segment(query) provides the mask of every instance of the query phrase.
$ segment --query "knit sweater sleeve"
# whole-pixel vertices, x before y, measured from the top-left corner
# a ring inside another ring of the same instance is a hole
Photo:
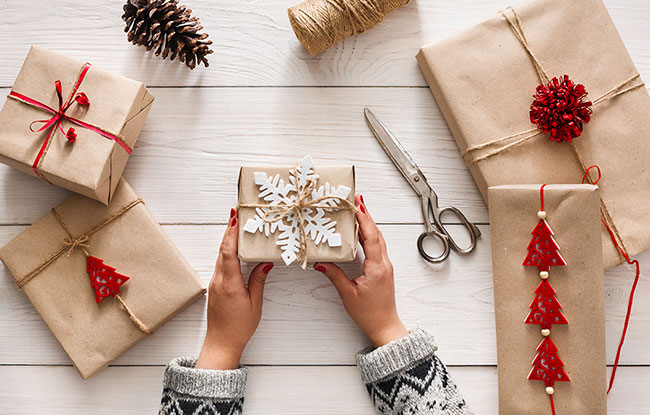
[[[163,391],[159,415],[188,415],[192,414],[211,415],[240,415],[242,411],[247,374],[247,369],[243,368],[232,370],[208,370],[195,368],[196,358],[179,357],[171,361],[166,368],[163,383]]]
[[[405,337],[373,350],[365,350],[357,355],[357,364],[361,371],[362,377],[377,412],[382,415],[404,415],[408,414],[429,415],[470,415],[471,413],[444,365],[435,353],[437,349],[432,336],[420,328],[412,331]]]

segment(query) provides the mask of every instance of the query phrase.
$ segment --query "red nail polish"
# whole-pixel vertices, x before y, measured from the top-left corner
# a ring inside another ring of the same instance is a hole
[[[236,213],[237,213],[235,209],[233,208],[231,208],[230,213],[230,218],[233,219],[231,218],[235,217]]]
[[[360,204],[359,207],[361,211],[361,212],[365,214],[366,212],[365,208],[363,204]]]
[[[237,218],[235,217],[233,218],[232,218],[231,222],[231,226],[234,227],[237,225]]]
[[[360,201],[361,199],[362,204],[366,204],[365,203],[363,196],[364,195],[359,195],[360,197]]]
[[[263,272],[264,274],[268,274],[272,269],[274,266],[275,265],[271,263],[266,265],[263,268]]]
[[[314,266],[314,269],[319,272],[324,273],[326,270],[325,266],[319,264]]]

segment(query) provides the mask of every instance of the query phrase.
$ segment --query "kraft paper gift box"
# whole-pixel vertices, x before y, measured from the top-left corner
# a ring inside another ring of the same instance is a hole
[[[106,204],[110,202],[154,99],[142,83],[105,71],[99,68],[38,47],[32,47],[29,52],[0,114],[0,161],[23,172],[40,178],[50,183],[94,199]],[[57,118],[62,104],[65,110],[63,119]],[[60,81],[61,102],[57,91],[56,81]]]
[[[287,264],[301,262],[297,251],[292,255],[289,250],[284,251],[278,243],[282,230],[277,228],[274,233],[272,224],[265,224],[263,220],[263,211],[258,207],[246,207],[247,205],[270,206],[272,202],[261,197],[260,185],[255,183],[261,178],[277,179],[275,184],[279,186],[290,184],[290,170],[297,166],[287,166],[281,167],[263,166],[253,167],[245,166],[240,169],[238,190],[239,207],[238,211],[239,225],[239,245],[238,250],[240,259],[248,262],[283,261]],[[346,199],[349,204],[339,203],[339,206],[347,205],[350,209],[323,212],[324,217],[331,220],[323,225],[330,227],[332,222],[336,222],[330,231],[335,234],[331,241],[337,240],[339,244],[329,242],[316,233],[315,226],[306,225],[306,262],[347,262],[355,260],[358,240],[356,214],[354,210],[355,180],[354,166],[314,166],[311,157],[307,156],[299,162],[304,168],[312,168],[319,177],[316,186],[322,192],[314,196],[313,200],[330,192]],[[295,193],[291,191],[283,193],[290,196]],[[318,209],[314,207],[311,211],[316,215]],[[290,223],[285,220],[283,224]]]
[[[521,135],[478,149],[474,147],[536,128],[530,121],[529,110],[537,87],[541,82],[532,60],[518,37],[517,20],[511,8],[503,11],[512,24],[501,14],[451,37],[423,47],[416,56],[420,67],[478,186],[487,202],[487,187],[506,184],[563,183],[580,183],[587,166],[598,165],[604,175],[599,183],[605,218],[626,251],[632,256],[650,247],[650,171],[646,166],[650,155],[650,98],[626,49],[606,9],[601,0],[533,0],[514,7],[530,49],[550,77],[562,77],[565,73],[575,82],[584,85],[592,102],[610,90],[623,93],[594,106],[590,122],[585,123],[583,133],[571,143],[550,142],[548,134],[539,134],[503,151],[505,146],[526,137]],[[603,226],[601,230],[605,267],[611,267],[624,261]],[[485,159],[477,160],[496,151]]]
[[[550,337],[558,349],[558,356],[564,364],[563,368],[571,382],[555,382],[553,397],[557,414],[588,415],[606,414],[606,375],[604,289],[600,230],[599,189],[592,185],[547,185],[544,190],[544,209],[547,213],[546,221],[552,229],[561,254],[567,265],[550,267],[548,280],[557,293],[555,295],[562,307],[561,311],[569,324],[552,325]],[[544,415],[551,413],[544,382],[527,380],[542,337],[538,324],[525,324],[536,289],[541,280],[537,266],[522,266],[528,252],[527,247],[532,237],[531,232],[538,222],[537,213],[540,209],[540,185],[506,185],[488,188],[490,215],[498,363],[499,413],[505,415],[513,414]]]
[[[78,195],[69,198],[0,249],[0,258],[68,355],[83,378],[88,378],[106,366],[197,299],[205,292],[203,285],[191,267],[126,181],[122,179],[109,206]],[[120,293],[114,297],[110,295],[98,303],[89,277],[84,250],[92,256],[105,261],[103,266],[114,267],[119,275],[130,277],[119,289]],[[114,219],[89,235],[86,241],[83,237],[110,218]],[[76,239],[79,243],[71,249],[71,242]]]

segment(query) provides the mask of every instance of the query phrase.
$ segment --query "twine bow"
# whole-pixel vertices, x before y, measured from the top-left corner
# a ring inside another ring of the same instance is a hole
[[[317,188],[318,180],[318,176],[306,179],[305,185],[300,185],[297,166],[290,170],[290,172],[294,179],[297,195],[295,201],[283,205],[263,204],[239,204],[239,208],[260,208],[265,210],[262,219],[268,224],[280,222],[292,214],[296,215],[298,219],[299,236],[299,250],[297,256],[304,270],[307,266],[307,236],[303,214],[304,210],[317,208],[322,209],[327,212],[344,211],[348,210],[357,213],[357,209],[355,205],[347,199],[334,195],[327,195],[313,199],[313,191]],[[336,200],[343,205],[334,205],[320,204],[327,200]]]
[[[86,248],[90,248],[88,242],[90,237],[98,231],[123,215],[138,204],[143,203],[143,200],[138,198],[123,207],[108,217],[102,222],[83,235],[75,238],[56,209],[52,209],[52,213],[54,217],[66,233],[66,237],[62,238],[63,247],[53,254],[38,267],[21,278],[16,278],[16,285],[22,289],[32,279],[57,259],[63,255],[68,256],[77,248],[81,248],[87,258],[90,256]],[[114,297],[119,304],[119,307],[127,313],[131,321],[144,333],[148,335],[152,334],[152,331],[131,311],[119,294]]]
[[[89,123],[67,115],[67,111],[76,103],[85,107],[89,106],[90,101],[87,95],[82,92],[77,93],[79,88],[91,66],[91,63],[85,63],[82,68],[67,100],[63,101],[62,85],[60,80],[55,81],[55,89],[57,94],[59,106],[55,109],[43,103],[12,90],[8,97],[53,114],[51,118],[47,119],[32,121],[29,126],[30,131],[37,133],[49,130],[45,139],[32,165],[33,172],[43,180],[48,181],[39,171],[39,167],[51,144],[51,138],[58,129],[66,138],[72,144],[76,139],[77,135],[73,127],[68,128],[67,133],[61,124],[64,120],[90,130],[116,142],[129,154],[132,150],[119,136]],[[44,123],[44,125],[38,129],[34,129],[34,124]]]

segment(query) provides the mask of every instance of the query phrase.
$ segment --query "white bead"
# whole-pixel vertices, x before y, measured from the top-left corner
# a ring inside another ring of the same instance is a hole
[[[538,211],[537,216],[540,219],[546,219],[547,215],[545,211],[541,210],[543,211]]]
[[[549,336],[551,332],[550,333],[550,329],[542,329],[541,332],[541,334],[545,337]]]
[[[554,392],[554,388],[549,386],[549,387],[546,388],[546,392],[548,395],[552,395]]]
[[[550,276],[549,275],[548,271],[541,271],[539,274],[540,278],[542,279],[546,279]]]

